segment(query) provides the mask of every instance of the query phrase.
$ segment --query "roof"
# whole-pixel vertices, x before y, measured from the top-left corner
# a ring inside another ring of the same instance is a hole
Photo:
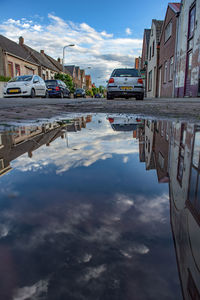
[[[146,38],[147,46],[149,43],[151,31],[151,29],[144,29],[144,35]]]
[[[18,57],[24,60],[33,64],[38,65],[37,61],[31,56],[27,53],[27,52],[22,46],[15,42],[7,38],[2,35],[0,35],[0,46],[4,51],[9,53],[10,54]]]
[[[55,67],[55,66],[45,55],[40,53],[28,46],[24,44],[23,43],[23,48],[29,53],[30,53],[31,56],[42,66],[57,72],[59,71],[59,69]]]
[[[75,65],[70,65],[72,66],[66,66],[64,67],[65,71],[65,72],[69,72],[69,73],[73,78],[73,74],[75,67]]]
[[[157,45],[159,43],[162,30],[162,28],[164,21],[160,20],[153,19],[152,22],[153,23],[155,24],[156,30],[156,41]]]
[[[175,13],[179,13],[181,8],[181,3],[169,3],[168,5]]]
[[[56,60],[45,53],[44,54],[48,60],[50,60],[51,63],[55,65],[58,70],[59,68],[59,71],[62,71],[63,70],[62,65],[63,64],[61,64]]]

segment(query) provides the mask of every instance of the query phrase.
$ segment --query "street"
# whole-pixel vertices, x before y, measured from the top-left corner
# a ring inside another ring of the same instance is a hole
[[[164,99],[146,99],[143,101],[137,101],[134,99],[129,100],[119,99],[112,100],[89,98],[68,99],[50,98],[43,99],[43,98],[4,98],[0,100],[0,118],[1,122],[7,122],[17,120],[24,120],[53,117],[70,112],[96,112],[109,113],[132,113],[154,117],[162,117],[167,118],[172,117],[177,118],[177,117],[189,120],[190,119],[194,119],[199,120],[200,111],[199,98],[186,98]]]

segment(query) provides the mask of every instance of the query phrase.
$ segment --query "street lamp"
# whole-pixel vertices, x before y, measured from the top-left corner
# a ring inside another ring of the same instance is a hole
[[[65,50],[67,47],[71,47],[76,46],[74,44],[70,44],[63,47],[63,56],[62,67],[64,73],[64,62]]]

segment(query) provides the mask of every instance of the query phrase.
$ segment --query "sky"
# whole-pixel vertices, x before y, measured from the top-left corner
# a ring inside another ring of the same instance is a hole
[[[75,44],[75,46],[66,49],[65,58],[65,64],[70,65],[77,65],[86,70],[86,74],[92,74],[92,80],[98,85],[105,85],[113,69],[120,67],[134,67],[134,58],[141,55],[143,33],[145,28],[150,28],[152,19],[156,19],[160,20],[164,19],[168,3],[168,0],[145,0],[141,1],[131,0],[122,1],[116,0],[100,0],[102,1],[82,0],[71,1],[61,0],[58,2],[51,0],[45,1],[37,0],[33,1],[21,0],[1,0],[0,25],[0,33],[14,41],[18,42],[19,36],[23,36],[26,44],[39,51],[42,50],[56,59],[64,57],[62,53],[64,45]]]

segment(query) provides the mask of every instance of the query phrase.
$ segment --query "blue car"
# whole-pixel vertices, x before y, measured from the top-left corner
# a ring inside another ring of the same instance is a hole
[[[54,80],[45,80],[46,85],[48,90],[48,93],[49,97],[56,97],[63,98],[65,97],[70,98],[70,90],[69,90],[64,82],[60,80],[56,79]]]

